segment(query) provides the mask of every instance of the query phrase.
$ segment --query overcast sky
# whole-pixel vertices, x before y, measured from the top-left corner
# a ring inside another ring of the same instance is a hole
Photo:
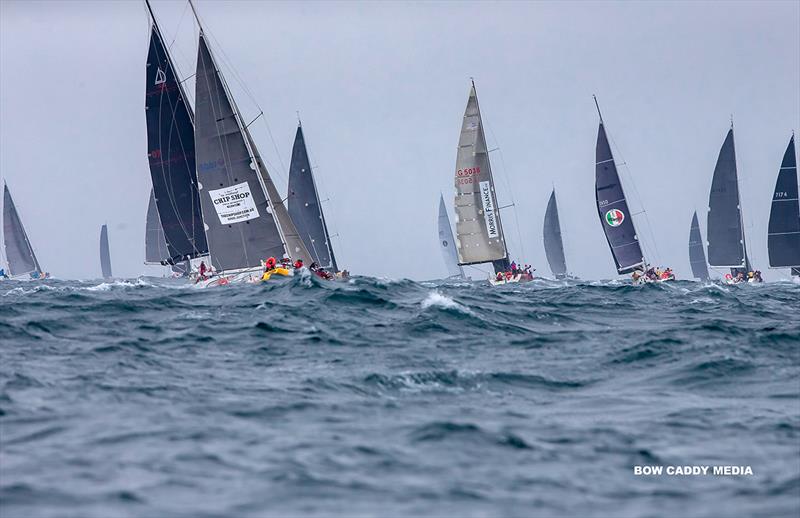
[[[775,177],[792,130],[800,128],[800,2],[427,2],[292,3],[197,0],[196,5],[245,118],[256,117],[259,104],[267,116],[253,125],[256,140],[279,187],[285,190],[289,158],[299,109],[332,233],[339,264],[355,273],[394,278],[431,279],[446,273],[438,246],[436,222],[440,190],[451,205],[457,143],[471,77],[475,78],[490,147],[500,205],[516,202],[515,212],[504,211],[504,225],[514,259],[531,263],[549,276],[542,244],[542,221],[551,186],[556,185],[569,270],[584,278],[613,278],[616,272],[597,215],[594,198],[594,154],[598,119],[591,96],[597,94],[621,170],[632,211],[645,207],[651,233],[642,214],[635,219],[653,262],[672,266],[680,277],[690,277],[687,243],[692,210],[698,209],[704,237],[708,193],[715,161],[733,114],[748,245],[754,267],[767,270],[766,228]],[[0,172],[7,180],[42,266],[60,278],[97,278],[100,273],[98,247],[100,224],[108,222],[114,275],[130,277],[162,270],[144,266],[144,224],[150,187],[144,112],[144,78],[150,26],[143,1],[0,1]],[[194,74],[197,30],[184,1],[152,0],[163,34],[175,38],[173,53],[184,77]],[[767,274],[773,279],[788,273],[780,269]]]

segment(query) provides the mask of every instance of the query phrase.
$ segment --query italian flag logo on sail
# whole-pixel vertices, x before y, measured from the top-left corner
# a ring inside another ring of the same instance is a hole
[[[615,227],[621,225],[625,217],[623,212],[617,209],[612,209],[606,213],[605,218],[610,227]]]

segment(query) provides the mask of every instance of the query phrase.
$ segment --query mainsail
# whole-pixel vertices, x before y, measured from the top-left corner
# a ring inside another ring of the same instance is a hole
[[[464,265],[492,262],[496,272],[506,271],[509,267],[508,253],[504,237],[490,165],[483,126],[474,83],[473,81],[463,120],[458,147],[455,176],[455,189],[456,235],[459,264]]]
[[[208,250],[203,221],[197,184],[193,114],[151,9],[152,27],[146,71],[146,90],[145,107],[147,130],[149,164],[157,210],[167,249],[160,259],[172,263],[208,254]]]
[[[149,201],[146,220],[145,249],[145,264],[160,264],[170,258],[164,233],[158,214],[158,209],[152,189]]]
[[[709,210],[707,220],[708,254],[708,264],[717,267],[730,267],[734,276],[743,269],[750,270],[750,265],[747,257],[739,192],[733,131],[732,127],[728,132],[720,151],[714,172],[709,199]]]
[[[31,245],[10,193],[8,186],[4,182],[3,211],[3,225],[5,256],[8,264],[6,274],[11,277],[34,273],[41,273],[42,271]]]
[[[448,278],[455,277],[465,278],[463,270],[459,263],[451,225],[447,212],[443,196],[440,194],[440,199],[438,221],[438,226],[439,242],[444,260],[447,270]]]
[[[690,229],[688,247],[689,245],[689,258],[693,276],[694,277],[704,281],[709,279],[709,275],[705,256],[704,247],[696,211],[694,211]]]
[[[791,267],[794,275],[800,268],[800,203],[798,199],[798,178],[794,139],[792,135],[784,155],[778,175],[772,201],[768,227],[768,243],[769,263],[771,267]]]
[[[107,279],[112,277],[111,263],[109,246],[107,225],[103,224],[101,228],[100,241],[100,258],[102,274],[103,278]]]
[[[302,126],[298,123],[291,159],[288,184],[288,213],[304,243],[315,262],[323,268],[334,271],[338,271],[331,241],[328,231],[306,148]]]
[[[596,148],[596,198],[598,214],[619,274],[625,274],[644,267],[646,263],[640,245],[631,213],[628,206],[607,137],[602,117],[600,119]]]
[[[567,270],[562,238],[557,204],[555,191],[554,188],[549,199],[544,219],[543,234],[545,254],[552,273],[557,279],[566,277]]]

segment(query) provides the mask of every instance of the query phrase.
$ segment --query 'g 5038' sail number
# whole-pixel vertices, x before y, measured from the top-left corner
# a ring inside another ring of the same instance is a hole
[[[458,169],[456,175],[458,184],[470,184],[475,182],[474,176],[480,174],[480,167],[470,168]]]

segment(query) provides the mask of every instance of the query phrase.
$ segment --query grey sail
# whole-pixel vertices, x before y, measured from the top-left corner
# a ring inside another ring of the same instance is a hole
[[[545,254],[552,273],[557,278],[563,278],[567,275],[567,270],[559,219],[555,190],[553,190],[549,199],[544,220],[543,235]]]
[[[768,228],[768,243],[769,263],[771,267],[793,267],[793,273],[800,268],[800,203],[798,199],[798,184],[797,165],[795,151],[794,136],[792,136],[786,149],[777,178],[771,206]]]
[[[291,159],[288,184],[288,213],[313,260],[323,268],[334,271],[338,271],[331,240],[328,231],[308,155],[303,133],[302,126],[298,125],[294,142]]]
[[[476,91],[473,82],[464,116],[458,146],[455,176],[455,185],[456,239],[459,264],[464,265],[492,262],[496,272],[507,270],[509,266],[508,254],[500,216]]]
[[[4,182],[3,215],[4,247],[8,267],[6,274],[11,277],[33,273],[41,273],[42,271],[29,240],[7,185]]]
[[[112,272],[109,246],[107,225],[105,224],[101,226],[100,243],[100,258],[102,275],[105,280],[112,277]]]
[[[438,228],[439,242],[447,272],[448,278],[455,277],[464,278],[463,270],[459,263],[458,256],[453,235],[452,229],[443,197],[440,194],[440,199],[438,221]]]
[[[736,274],[742,269],[750,270],[749,261],[746,255],[746,247],[743,229],[736,162],[733,129],[731,128],[728,132],[719,154],[713,176],[709,199],[709,210],[707,218],[708,258],[708,264],[717,267],[728,267],[732,269],[732,273]]]
[[[625,274],[644,267],[646,263],[642,251],[631,213],[629,209],[609,144],[602,119],[599,125],[596,147],[596,199],[599,218],[619,274]]]
[[[704,281],[710,279],[705,256],[704,247],[696,211],[695,211],[691,222],[688,247],[689,247],[689,259],[693,277]]]
[[[160,264],[170,259],[170,255],[168,251],[163,229],[159,217],[158,210],[153,191],[151,190],[146,219],[145,250],[145,263],[150,264]]]
[[[212,265],[219,271],[258,267],[268,257],[283,257],[287,252],[273,213],[273,206],[268,201],[263,191],[258,162],[251,155],[241,121],[229,95],[224,80],[213,59],[202,31],[199,40],[196,80],[195,146],[201,206]]]

